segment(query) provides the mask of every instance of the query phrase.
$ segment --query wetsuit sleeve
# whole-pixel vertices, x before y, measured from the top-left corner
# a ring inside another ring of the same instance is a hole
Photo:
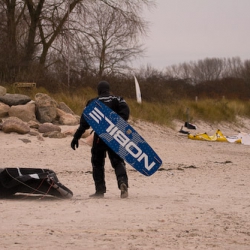
[[[122,97],[118,97],[118,109],[117,114],[123,118],[123,119],[127,121],[129,119],[130,111],[129,107],[126,102]]]
[[[90,128],[89,124],[87,122],[84,117],[83,112],[82,115],[80,119],[80,124],[74,135],[74,138],[78,140],[80,139],[82,135],[86,130]],[[86,106],[91,102],[89,101]]]

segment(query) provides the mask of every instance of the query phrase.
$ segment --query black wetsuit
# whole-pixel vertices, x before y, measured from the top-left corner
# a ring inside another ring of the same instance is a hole
[[[109,157],[111,164],[115,171],[116,176],[118,185],[118,188],[120,188],[121,183],[125,183],[128,188],[128,179],[124,160],[119,156],[102,141],[96,133],[94,135],[93,145],[91,151],[92,154],[91,161],[93,169],[93,178],[95,183],[96,193],[106,193],[105,174],[104,166],[105,164],[105,159],[107,152]],[[124,99],[120,97],[112,95],[107,92],[101,94],[96,98],[102,102],[114,111],[125,120],[128,120],[130,111],[128,106]],[[76,132],[74,136],[75,139],[79,140],[86,129],[91,128],[85,119],[83,115],[80,121],[80,125]],[[95,99],[91,99],[87,104],[88,104]]]

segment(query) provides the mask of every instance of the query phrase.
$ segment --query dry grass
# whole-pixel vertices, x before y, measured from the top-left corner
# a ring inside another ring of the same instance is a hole
[[[250,102],[245,102],[237,100],[224,100],[218,101],[211,99],[205,99],[198,102],[187,100],[180,100],[174,103],[170,104],[150,103],[144,102],[140,105],[134,101],[130,100],[128,102],[131,108],[131,113],[133,117],[164,125],[170,126],[172,125],[172,121],[176,119],[185,121],[194,122],[198,120],[206,121],[211,123],[226,122],[237,123],[236,116],[246,117],[250,117]]]
[[[198,120],[203,120],[211,123],[220,122],[236,122],[236,117],[238,116],[250,118],[250,101],[231,100],[221,99],[222,100],[207,99],[196,101],[184,100],[179,100],[169,104],[164,104],[156,102],[149,102],[143,101],[142,104],[138,104],[135,100],[125,98],[130,107],[132,119],[139,119],[148,121],[171,127],[172,125],[172,121],[176,119],[185,121],[194,122]],[[90,88],[82,88],[73,93],[68,91],[64,91],[56,94],[49,94],[43,87],[31,90],[19,90],[18,93],[26,94],[33,98],[34,98],[36,93],[45,93],[51,96],[58,102],[65,102],[76,114],[81,115],[82,111],[88,100],[96,96],[96,92]],[[12,89],[8,89],[8,93],[17,93],[17,91]]]

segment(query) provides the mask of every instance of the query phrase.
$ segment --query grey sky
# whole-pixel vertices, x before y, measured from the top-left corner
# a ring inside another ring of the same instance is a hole
[[[147,38],[143,40],[147,50],[146,57],[135,62],[135,67],[148,64],[155,68],[162,69],[173,64],[177,64],[185,62],[195,61],[209,57],[226,58],[239,57],[243,60],[250,59],[250,0],[156,0],[157,7],[150,11],[145,11],[145,19],[150,22],[150,31]]]

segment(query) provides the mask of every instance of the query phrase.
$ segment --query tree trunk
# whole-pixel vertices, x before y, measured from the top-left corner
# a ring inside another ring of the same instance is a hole
[[[31,1],[33,0],[25,0],[26,3],[29,11],[30,17],[30,24],[28,38],[25,48],[25,53],[23,61],[24,65],[23,63],[24,68],[27,68],[29,66],[33,59],[33,57],[35,50],[35,43],[36,33],[39,21],[40,16],[42,11],[43,5],[45,0],[39,0],[36,9],[33,2]]]

